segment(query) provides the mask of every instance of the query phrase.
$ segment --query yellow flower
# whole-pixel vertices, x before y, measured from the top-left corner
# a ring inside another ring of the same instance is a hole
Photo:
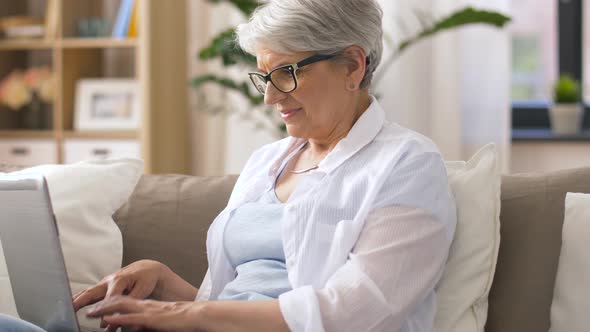
[[[26,84],[30,89],[38,92],[42,100],[50,104],[53,100],[54,92],[54,82],[52,73],[50,68],[46,66],[42,67],[36,67],[28,69],[24,75],[24,79]]]
[[[31,102],[32,95],[25,82],[23,73],[20,71],[14,71],[5,78],[0,84],[0,102],[7,106],[13,110],[18,110],[24,106]]]

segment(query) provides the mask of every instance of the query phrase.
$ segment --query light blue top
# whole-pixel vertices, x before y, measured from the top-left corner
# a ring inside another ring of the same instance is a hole
[[[281,233],[281,221],[284,205],[277,197],[273,187],[256,202],[244,204],[235,211],[225,227],[223,241],[224,248],[229,261],[236,270],[237,275],[235,279],[227,284],[219,296],[219,300],[247,300],[245,301],[275,299],[281,294],[291,290],[286,268]]]

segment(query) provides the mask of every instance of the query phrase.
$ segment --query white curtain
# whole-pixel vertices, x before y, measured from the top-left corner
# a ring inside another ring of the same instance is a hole
[[[507,29],[500,30],[485,26],[469,26],[450,32],[443,33],[421,42],[406,50],[389,69],[375,88],[375,92],[381,96],[381,102],[387,113],[388,119],[418,131],[431,138],[436,142],[447,160],[463,160],[468,158],[480,147],[492,141],[497,144],[504,169],[508,170],[510,146],[510,51],[510,38]],[[464,1],[442,0],[379,0],[384,10],[384,26],[387,36],[395,42],[418,31],[419,25],[413,12],[418,11],[440,18],[466,6],[509,13],[509,0],[474,0]],[[391,51],[392,47],[386,47],[385,58]]]

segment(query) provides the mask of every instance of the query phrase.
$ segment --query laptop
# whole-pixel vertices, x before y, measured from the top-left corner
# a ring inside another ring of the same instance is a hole
[[[72,302],[72,296],[60,242],[58,229],[52,207],[46,180],[42,175],[0,175],[0,236],[17,310],[20,318],[38,326],[49,332],[80,332],[79,326]]]

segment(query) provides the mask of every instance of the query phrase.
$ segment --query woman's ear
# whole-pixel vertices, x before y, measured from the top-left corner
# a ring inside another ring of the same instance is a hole
[[[350,91],[354,91],[359,89],[362,81],[365,75],[366,69],[366,52],[360,47],[355,45],[347,48],[343,51],[342,57],[348,61],[345,61],[346,69],[346,89]]]

